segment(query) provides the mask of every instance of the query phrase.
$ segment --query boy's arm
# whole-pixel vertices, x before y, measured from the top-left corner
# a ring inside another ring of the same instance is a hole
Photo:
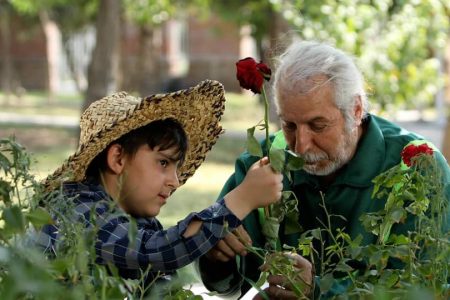
[[[104,263],[111,262],[119,268],[132,269],[146,269],[148,265],[152,265],[152,271],[171,272],[188,264],[204,254],[212,248],[227,235],[241,225],[241,220],[256,207],[265,206],[276,201],[281,198],[282,182],[282,175],[274,172],[268,163],[268,159],[264,159],[251,165],[243,181],[230,191],[219,201],[199,213],[192,213],[186,218],[167,230],[162,230],[155,218],[151,224],[139,224],[135,243],[129,241],[129,234],[133,229],[127,218],[116,218],[100,227],[96,248],[99,256]]]
[[[239,260],[234,256],[240,254],[238,250],[234,250],[235,254],[228,258],[228,261],[221,261],[217,259],[211,259],[215,252],[221,252],[220,245],[216,245],[208,254],[201,257],[200,258],[197,263],[198,273],[199,273],[203,283],[207,289],[223,294],[231,294],[240,288],[243,282],[243,278],[240,273],[239,261],[243,263],[244,257]],[[243,154],[236,162],[235,167],[235,173],[231,175],[223,187],[219,197],[220,199],[222,197],[239,185],[245,177],[250,164],[251,164],[258,158],[251,157],[247,154]],[[230,239],[236,241],[237,237],[231,232],[228,237]],[[227,248],[233,248],[227,245],[230,243],[226,243]]]
[[[238,290],[242,282],[242,279],[239,273],[236,259],[231,259],[227,261],[212,260],[206,255],[200,257],[196,264],[198,273],[199,273],[203,283],[208,290],[215,291],[224,295],[233,293]],[[219,197],[222,197],[237,186],[236,173],[231,175],[223,187]],[[233,236],[233,233],[229,234]]]
[[[241,222],[226,206],[223,200],[221,200],[199,213],[192,213],[176,225],[164,231],[156,219],[144,220],[138,220],[137,234],[134,240],[130,242],[129,232],[133,230],[132,225],[126,217],[113,218],[101,226],[97,234],[96,252],[100,263],[112,263],[120,269],[145,269],[151,264],[151,271],[172,272],[190,263],[210,249],[231,230],[239,226]],[[186,238],[184,235],[189,225],[194,220],[200,220],[203,224],[195,235]]]

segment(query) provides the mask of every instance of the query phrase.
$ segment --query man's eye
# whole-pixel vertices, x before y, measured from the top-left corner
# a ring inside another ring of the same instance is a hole
[[[296,129],[296,125],[294,123],[284,122],[283,125],[283,127],[285,130],[292,131]]]
[[[164,167],[168,166],[169,162],[166,160],[160,160],[160,164]]]
[[[320,132],[327,128],[328,126],[325,124],[311,124],[310,126],[311,130],[316,132]]]

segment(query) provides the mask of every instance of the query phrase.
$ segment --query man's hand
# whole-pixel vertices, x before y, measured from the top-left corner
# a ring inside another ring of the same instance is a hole
[[[227,262],[232,259],[237,255],[245,256],[247,253],[246,247],[251,246],[252,242],[250,237],[242,225],[241,225],[223,239],[217,243],[217,245],[210,250],[206,255],[209,260],[216,261]]]
[[[311,263],[303,257],[298,254],[294,253],[285,253],[292,261],[294,266],[298,271],[302,281],[306,284],[307,287],[308,288],[302,291],[304,297],[296,295],[290,282],[285,276],[281,275],[269,275],[267,279],[269,286],[263,290],[270,299],[307,299],[312,291],[313,283],[313,267]],[[264,299],[261,294],[257,294],[253,299],[255,300]],[[266,271],[268,267],[266,264],[261,267],[262,271]]]

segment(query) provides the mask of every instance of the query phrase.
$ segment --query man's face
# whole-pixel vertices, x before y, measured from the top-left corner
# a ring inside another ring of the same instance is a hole
[[[175,147],[160,151],[158,147],[152,149],[147,145],[141,146],[133,157],[127,156],[125,160],[125,165],[120,189],[119,203],[122,208],[127,212],[135,216],[146,217],[153,217],[159,214],[161,207],[166,204],[167,199],[170,195],[179,185],[177,173],[178,163],[174,158],[177,155]]]
[[[337,171],[353,157],[359,138],[357,125],[359,125],[361,120],[361,106],[355,105],[355,112],[356,122],[348,128],[344,116],[335,104],[334,99],[333,86],[329,83],[325,83],[326,78],[316,77],[314,82],[322,82],[315,88],[305,93],[291,92],[286,92],[293,89],[283,89],[283,84],[280,84],[278,93],[279,109],[279,114],[283,131],[287,142],[290,149],[305,159],[304,171],[314,175],[323,176],[329,175]]]

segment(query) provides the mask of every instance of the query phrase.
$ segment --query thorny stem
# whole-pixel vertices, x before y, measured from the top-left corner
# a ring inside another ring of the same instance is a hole
[[[318,220],[329,234],[333,241],[336,246],[337,246],[338,250],[336,254],[338,255],[340,260],[344,260],[344,250],[339,242],[337,241],[335,236],[332,231],[331,226],[331,220],[330,215],[326,208],[325,202],[324,195],[321,191],[320,193],[322,202],[322,204],[326,217],[327,224],[325,226],[322,221],[318,219]],[[351,272],[347,271],[347,274],[351,280],[354,286],[356,286],[356,282]]]
[[[271,145],[269,137],[269,122],[268,118],[269,110],[269,104],[267,99],[265,89],[263,85],[262,90],[262,95],[264,99],[264,106],[265,110],[264,119],[265,129],[265,133],[266,149],[268,155]]]
[[[268,157],[271,145],[269,137],[269,122],[268,118],[269,108],[269,104],[267,99],[265,89],[263,84],[262,89],[262,91],[261,89],[263,100],[264,98],[264,107],[265,111],[264,116],[264,123],[265,135],[266,151]],[[265,207],[264,206],[265,216],[266,218],[271,216],[270,215],[270,205]]]

